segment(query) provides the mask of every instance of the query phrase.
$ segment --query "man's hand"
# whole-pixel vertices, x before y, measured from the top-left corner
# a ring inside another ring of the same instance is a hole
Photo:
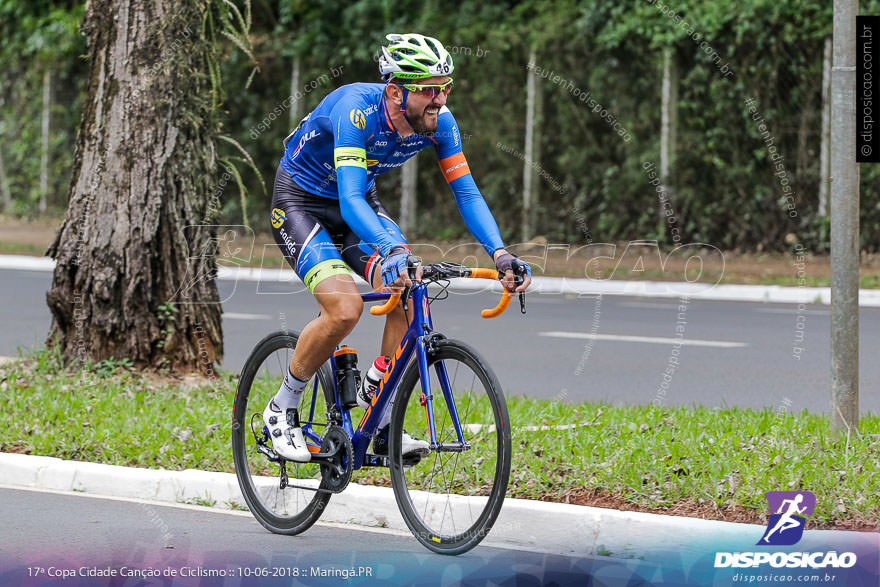
[[[505,275],[501,281],[504,287],[509,291],[515,293],[519,293],[525,291],[529,286],[531,282],[531,270],[529,265],[512,254],[503,249],[499,249],[494,254],[496,268]],[[522,277],[522,282],[518,287],[516,284],[516,276]]]
[[[382,279],[384,287],[393,287],[400,288],[411,287],[413,283],[409,276],[408,268],[408,264],[416,266],[415,281],[421,281],[422,269],[420,259],[412,255],[405,248],[395,248],[390,253],[388,257],[383,260],[381,270]]]

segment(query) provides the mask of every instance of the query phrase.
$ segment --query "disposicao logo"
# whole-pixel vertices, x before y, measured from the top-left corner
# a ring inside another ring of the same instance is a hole
[[[813,515],[816,503],[815,495],[808,491],[772,491],[765,494],[769,507],[770,514],[767,526],[761,539],[757,542],[757,546],[791,546],[800,541],[803,535],[806,517]],[[714,567],[755,568],[767,563],[774,568],[849,568],[856,564],[857,558],[856,553],[830,551],[820,552],[716,552]]]
[[[807,516],[812,516],[815,508],[816,500],[815,495],[808,491],[772,491],[765,494],[771,512],[766,530],[758,545],[795,545],[802,537]]]

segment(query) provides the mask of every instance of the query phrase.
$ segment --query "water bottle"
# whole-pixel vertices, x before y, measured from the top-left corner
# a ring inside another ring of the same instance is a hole
[[[360,374],[357,368],[357,355],[355,349],[343,345],[339,349],[334,352],[334,356],[336,365],[336,374],[338,390],[342,405],[346,408],[352,408],[358,404],[357,398],[358,390],[360,386]]]
[[[360,407],[366,409],[370,404],[374,394],[386,372],[391,357],[381,356],[376,358],[373,364],[367,372],[361,383],[357,396],[357,402]]]

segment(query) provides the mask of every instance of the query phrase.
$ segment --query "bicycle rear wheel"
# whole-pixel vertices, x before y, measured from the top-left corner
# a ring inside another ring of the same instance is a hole
[[[272,447],[271,441],[265,432],[262,413],[286,374],[299,334],[288,330],[270,334],[258,343],[245,364],[241,374],[235,400],[232,445],[236,475],[244,498],[251,512],[262,525],[274,533],[287,534],[298,534],[309,528],[319,518],[332,494],[324,487],[319,466],[313,463],[296,463],[288,460],[283,465],[287,476],[287,486],[282,486],[281,463],[272,461],[266,454]],[[327,414],[333,401],[332,380],[329,367],[325,363],[307,385],[300,404],[300,418],[307,441],[315,452],[321,445],[321,438],[328,425]]]
[[[403,376],[394,401],[389,442],[392,484],[396,500],[408,527],[423,545],[435,552],[454,555],[468,551],[479,543],[491,529],[500,511],[508,484],[512,452],[509,420],[504,396],[496,377],[476,352],[462,342],[445,339],[437,342],[437,351],[428,356],[429,392],[432,396],[437,445],[416,464],[409,467],[403,460],[400,448],[403,429],[413,437],[430,442],[430,431],[420,383],[417,361],[412,360]],[[457,412],[464,443],[460,442],[452,414]]]

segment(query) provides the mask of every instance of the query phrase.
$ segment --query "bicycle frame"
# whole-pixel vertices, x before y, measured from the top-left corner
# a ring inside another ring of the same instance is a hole
[[[335,374],[336,366],[334,357],[330,357],[333,385],[333,395],[337,408],[342,415],[342,425],[351,438],[354,450],[353,469],[357,470],[364,466],[368,447],[384,412],[393,398],[402,375],[413,356],[417,362],[422,391],[425,397],[426,416],[430,432],[429,446],[433,449],[438,447],[428,366],[426,339],[434,334],[427,295],[427,283],[414,283],[409,300],[409,307],[415,314],[404,336],[391,358],[391,362],[357,428],[353,426],[350,410],[343,407],[340,400]],[[460,446],[464,446],[465,442],[445,366],[441,361],[434,365],[440,385]],[[364,302],[386,301],[392,296],[392,292],[375,292],[361,295]],[[311,424],[303,424],[304,437],[320,446],[323,438],[312,429]],[[318,380],[316,376],[308,422],[313,422]]]

